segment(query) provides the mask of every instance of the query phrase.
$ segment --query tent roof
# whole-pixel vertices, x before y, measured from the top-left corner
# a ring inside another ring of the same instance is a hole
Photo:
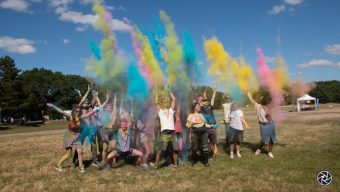
[[[316,100],[316,98],[312,97],[307,94],[305,94],[305,95],[297,99],[297,101],[303,101],[312,100]]]

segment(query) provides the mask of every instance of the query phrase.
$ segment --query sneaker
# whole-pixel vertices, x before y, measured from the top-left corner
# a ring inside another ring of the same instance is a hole
[[[101,163],[97,161],[97,160],[94,161],[90,164],[95,167],[98,167],[100,164]]]
[[[96,167],[97,169],[101,170],[106,168],[108,164],[108,163],[105,162],[101,163],[98,162],[98,163]],[[92,162],[92,164],[93,164],[93,163]],[[95,165],[94,164],[94,166],[95,166]]]
[[[86,172],[84,166],[80,166],[82,167],[79,167],[79,172],[83,174],[84,173]]]
[[[179,168],[178,167],[178,165],[170,164],[172,165],[169,165],[175,169]]]
[[[151,162],[148,164],[152,167],[156,166],[155,165],[155,163]]]
[[[260,148],[259,150],[258,148],[255,153],[255,155],[259,155],[261,152]]]
[[[273,152],[269,152],[268,154],[270,158],[274,158],[273,154],[271,153]]]
[[[237,152],[237,155],[240,159],[241,157],[241,156],[240,152]]]
[[[209,163],[205,163],[204,166],[207,167],[211,165]]]
[[[57,165],[55,168],[55,170],[59,171],[60,172],[64,172],[64,170],[62,166],[61,165]]]
[[[72,170],[73,169],[76,168],[76,163],[72,162],[71,165]]]
[[[232,153],[230,153],[230,159],[234,159],[234,154]]]
[[[141,167],[142,171],[147,171],[148,167],[148,165],[146,164],[142,164]]]

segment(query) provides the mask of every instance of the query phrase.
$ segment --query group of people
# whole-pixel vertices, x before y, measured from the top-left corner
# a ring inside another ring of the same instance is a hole
[[[168,87],[164,89],[167,94],[161,94],[156,91],[154,102],[145,101],[138,113],[132,99],[124,99],[124,95],[120,95],[120,104],[117,108],[118,95],[106,95],[105,101],[101,103],[97,92],[89,85],[86,93],[81,98],[80,102],[75,106],[70,114],[50,103],[46,105],[68,118],[68,129],[64,136],[64,147],[66,151],[55,167],[56,171],[64,172],[63,163],[73,155],[71,167],[75,167],[78,163],[80,173],[85,173],[83,159],[83,147],[87,141],[91,144],[92,165],[100,169],[110,169],[114,163],[121,159],[127,160],[132,159],[136,165],[140,166],[143,170],[147,170],[149,165],[158,168],[165,163],[161,163],[162,158],[166,159],[166,163],[177,168],[180,161],[183,148],[182,127],[186,127],[188,131],[187,137],[190,148],[190,159],[193,166],[200,160],[205,166],[209,166],[209,159],[214,159],[218,153],[217,142],[217,132],[218,124],[214,115],[214,109],[217,86],[215,85],[211,99],[209,100],[205,91],[190,102],[191,110],[188,114],[182,114],[180,102],[176,102],[176,97]],[[236,103],[227,96],[223,105],[225,129],[229,136],[226,142],[230,145],[230,158],[234,158],[234,150],[236,145],[236,155],[241,158],[240,145],[243,140],[243,127],[249,127],[242,112]],[[269,143],[269,156],[273,158],[272,150],[274,141],[276,141],[275,125],[271,117],[267,98],[261,97],[258,103],[246,89],[245,92],[254,106],[258,117],[261,134],[261,139],[259,147],[254,154],[259,155],[264,144]],[[91,92],[91,100],[87,99]]]

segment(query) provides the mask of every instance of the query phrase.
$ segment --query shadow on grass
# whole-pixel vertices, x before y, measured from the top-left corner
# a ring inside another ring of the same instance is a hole
[[[12,128],[15,126],[1,125],[0,127],[0,131],[7,130]]]

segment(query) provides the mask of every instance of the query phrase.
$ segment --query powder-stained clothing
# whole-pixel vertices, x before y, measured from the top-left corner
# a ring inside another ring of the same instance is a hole
[[[174,111],[171,107],[170,109],[160,109],[158,114],[159,114],[160,121],[161,127],[161,132],[165,130],[175,130],[174,119]]]
[[[116,136],[116,145],[117,151],[123,152],[127,152],[130,151],[131,135],[131,129],[129,128],[128,127],[126,131],[124,131],[121,129],[118,130]]]
[[[231,104],[233,103],[224,103],[223,106],[224,117],[224,121],[225,123],[229,123],[230,121],[229,117],[231,110]]]
[[[210,103],[206,105],[201,105],[201,111],[205,119],[207,124],[212,125],[216,124],[216,120],[214,116],[213,109],[214,111],[214,108]]]

